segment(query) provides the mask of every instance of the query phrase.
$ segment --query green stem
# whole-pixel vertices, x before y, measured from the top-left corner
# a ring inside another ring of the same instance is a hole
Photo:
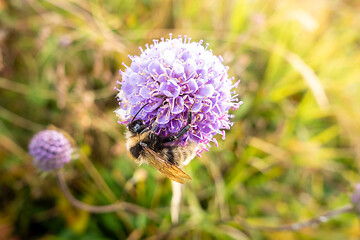
[[[158,218],[157,214],[149,210],[133,204],[125,202],[118,202],[113,204],[98,206],[90,205],[82,202],[76,199],[71,193],[65,180],[64,175],[62,170],[56,171],[58,180],[61,189],[64,195],[72,205],[78,208],[89,212],[96,213],[102,213],[122,211],[126,210],[137,214],[144,214],[148,215],[149,218],[156,219]]]

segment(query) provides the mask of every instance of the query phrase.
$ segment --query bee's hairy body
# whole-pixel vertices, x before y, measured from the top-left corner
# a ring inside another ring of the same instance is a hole
[[[135,159],[138,164],[148,163],[149,158],[148,154],[143,147],[140,142],[145,143],[149,148],[155,152],[162,158],[178,166],[182,166],[186,165],[196,156],[196,152],[197,148],[195,142],[189,142],[184,146],[180,144],[174,145],[164,144],[162,137],[156,134],[150,130],[140,134],[135,134],[128,131],[127,134],[127,149]]]
[[[146,126],[141,119],[134,120],[137,115],[147,104],[146,104],[141,107],[127,126],[127,141],[126,145],[128,150],[135,159],[138,164],[147,163],[151,165],[173,181],[184,183],[186,179],[191,180],[191,177],[181,170],[182,166],[186,165],[195,157],[197,149],[197,144],[193,142],[189,142],[184,145],[178,143],[177,140],[190,130],[191,126],[190,126],[192,119],[192,114],[189,110],[186,125],[179,131],[177,135],[171,135],[164,137],[155,133],[158,123],[158,116],[150,128],[150,126]]]

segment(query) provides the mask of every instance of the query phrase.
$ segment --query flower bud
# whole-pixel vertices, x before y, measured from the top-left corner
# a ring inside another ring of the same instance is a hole
[[[67,163],[71,160],[71,155],[73,151],[70,142],[61,132],[54,130],[45,130],[37,133],[31,140],[29,146],[29,153],[33,158],[33,162],[35,166],[41,170],[46,171],[50,171],[61,168]]]

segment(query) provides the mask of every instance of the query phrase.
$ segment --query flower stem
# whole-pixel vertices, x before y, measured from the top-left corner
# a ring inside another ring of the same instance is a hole
[[[114,212],[126,210],[137,214],[144,214],[148,215],[148,217],[153,219],[157,219],[159,217],[154,212],[131,203],[123,202],[119,202],[112,204],[99,206],[91,205],[87,204],[76,199],[71,193],[65,180],[64,175],[62,170],[60,170],[56,171],[57,174],[57,178],[61,189],[64,195],[72,205],[78,208],[89,212],[96,213],[101,213]]]
[[[352,204],[348,204],[339,208],[325,213],[317,217],[304,221],[288,224],[276,226],[262,226],[264,225],[251,224],[247,221],[241,218],[237,218],[233,219],[237,222],[239,222],[242,224],[247,228],[252,230],[267,231],[297,231],[304,228],[309,227],[313,227],[317,225],[328,221],[338,215],[340,215],[344,213],[350,212],[354,210],[354,208]]]
[[[182,184],[181,184],[177,182],[171,181],[172,185],[173,195],[172,193],[171,206],[171,218],[172,224],[177,224],[179,220],[180,208],[181,208],[182,192]]]
[[[301,229],[308,227],[313,227],[317,225],[325,222],[338,215],[353,211],[354,210],[353,205],[349,204],[323,214],[317,217],[304,221],[295,223],[276,226],[267,226],[249,223],[248,221],[242,218],[238,217],[231,217],[224,219],[219,220],[214,223],[217,224],[224,224],[232,222],[233,223],[240,223],[245,230],[247,231],[251,230],[256,231],[270,232],[289,231],[298,231]],[[179,234],[179,232],[184,235],[184,229],[191,230],[198,226],[190,221],[186,222],[188,223],[182,224],[173,224],[170,228],[155,235],[150,237],[146,238],[146,240],[151,240],[170,239],[174,238],[175,234]],[[183,227],[186,226],[186,228]]]

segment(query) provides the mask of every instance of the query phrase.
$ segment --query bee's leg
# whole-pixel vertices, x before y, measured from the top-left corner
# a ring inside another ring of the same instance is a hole
[[[155,131],[158,125],[158,120],[160,115],[158,115],[153,124],[151,130],[153,133]]]
[[[181,137],[190,130],[191,126],[190,126],[192,119],[192,115],[191,108],[188,112],[187,123],[178,133],[176,136],[172,135],[164,138],[163,141],[164,143],[169,142],[175,141]]]
[[[190,111],[189,110],[187,120],[187,124],[182,128],[176,136],[175,139],[179,139],[181,137],[190,130],[191,126],[190,126],[192,119],[192,112]]]
[[[160,116],[160,113],[159,113],[156,118],[152,126],[151,131],[154,132],[155,132],[156,129],[158,125],[158,121]],[[163,95],[156,95],[155,97],[163,98]],[[165,103],[161,104],[164,105],[164,104]]]

